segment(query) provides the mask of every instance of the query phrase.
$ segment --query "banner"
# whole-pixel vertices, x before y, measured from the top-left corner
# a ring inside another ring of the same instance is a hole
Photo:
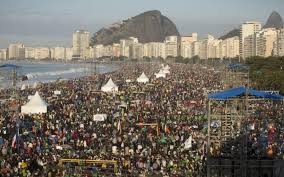
[[[104,121],[107,117],[107,115],[105,114],[96,114],[94,115],[93,116],[93,121]]]
[[[55,95],[60,95],[61,93],[62,92],[57,90],[55,91],[54,92]]]
[[[192,147],[192,136],[191,136],[185,141],[184,145],[184,149],[188,149]]]

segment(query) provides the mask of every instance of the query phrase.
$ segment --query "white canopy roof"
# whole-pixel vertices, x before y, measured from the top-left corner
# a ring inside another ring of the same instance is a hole
[[[169,74],[170,73],[170,69],[169,65],[165,65],[167,66],[163,67],[163,69],[162,69],[165,74]]]
[[[34,96],[31,97],[29,102],[22,106],[21,107],[21,113],[28,114],[32,113],[33,114],[46,113],[47,111],[47,103],[42,99],[38,93],[37,91]]]
[[[166,65],[164,68],[164,69],[169,70],[170,69],[169,65]]]
[[[118,86],[115,84],[114,83],[111,78],[110,78],[107,83],[103,86],[102,86],[101,90],[105,92],[117,92],[118,90]]]
[[[145,83],[149,82],[149,78],[146,76],[144,72],[137,78],[137,82],[141,83]]]
[[[166,73],[164,73],[162,69],[161,70],[160,69],[158,73],[155,73],[156,78],[162,78],[160,77],[166,78]]]
[[[21,90],[25,90],[26,89],[26,85],[24,83],[21,87]]]
[[[163,72],[163,73],[168,74],[170,73],[169,69],[165,69],[164,67]]]

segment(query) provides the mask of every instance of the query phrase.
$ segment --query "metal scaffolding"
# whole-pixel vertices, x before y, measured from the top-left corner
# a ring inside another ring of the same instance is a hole
[[[207,137],[207,177],[241,177],[260,176],[275,177],[279,175],[279,171],[284,170],[284,162],[281,160],[277,161],[274,159],[269,160],[257,159],[252,160],[249,156],[248,147],[248,140],[249,132],[248,128],[249,124],[249,118],[256,113],[255,112],[259,105],[258,103],[267,101],[267,99],[260,99],[249,95],[247,91],[250,85],[248,68],[240,64],[233,64],[226,68],[222,78],[225,89],[233,88],[241,86],[246,86],[246,90],[244,94],[240,96],[227,99],[212,99],[208,98],[207,103],[208,124]],[[283,108],[283,99],[280,104]],[[269,104],[274,105],[274,100]],[[284,113],[281,114],[284,120]]]
[[[263,102],[267,103],[267,99],[261,99],[250,96],[247,93],[243,95],[235,98],[223,100],[225,99],[208,99],[208,109],[207,154],[207,177],[217,177],[228,176],[232,177],[236,176],[241,177],[247,177],[251,176],[262,168],[266,169],[261,173],[273,177],[276,173],[272,171],[275,168],[274,161],[268,161],[264,162],[263,159],[253,160],[257,164],[253,164],[248,156],[249,152],[248,153],[249,118],[253,116],[258,105],[257,103]],[[274,100],[269,103],[274,105]],[[283,106],[283,100],[279,104]],[[264,166],[262,165],[268,162],[268,165]],[[284,163],[282,166],[278,168],[284,168]],[[252,172],[254,168],[255,172]]]
[[[249,85],[249,72],[248,68],[247,68],[243,66],[239,66],[237,67],[226,67],[223,74],[221,80],[222,78],[223,84],[225,89],[230,88],[237,87],[243,85]]]

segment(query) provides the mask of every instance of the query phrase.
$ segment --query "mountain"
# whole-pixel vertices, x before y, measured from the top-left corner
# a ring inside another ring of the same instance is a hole
[[[175,24],[168,18],[166,16],[162,15],[160,11],[154,10],[152,11],[148,11],[123,21],[120,23],[116,23],[107,28],[103,28],[94,34],[92,38],[92,44],[103,44],[105,45],[115,43],[119,43],[119,39],[124,39],[130,37],[138,37],[139,42],[143,43],[152,42],[163,42],[166,36],[174,35],[178,36],[180,35],[177,29]]]
[[[241,35],[240,34],[240,29],[234,29],[230,31],[226,34],[220,37],[218,38],[222,40],[223,40],[233,37]]]
[[[263,27],[264,28],[275,28],[280,29],[278,28],[283,28],[283,22],[282,18],[279,13],[278,13],[275,11],[273,11],[270,15],[266,23]],[[240,32],[240,29],[233,29],[233,30],[224,35],[218,38],[224,40],[235,36],[239,36]]]
[[[282,18],[278,12],[274,11],[270,14],[270,15],[266,23],[263,27],[264,28],[275,28],[280,29],[278,28],[283,28],[283,22]]]

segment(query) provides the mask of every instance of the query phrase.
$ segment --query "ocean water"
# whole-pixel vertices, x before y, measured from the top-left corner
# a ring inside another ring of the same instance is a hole
[[[30,85],[35,83],[44,82],[49,82],[54,81],[60,79],[72,79],[90,75],[94,73],[94,72],[99,73],[104,73],[111,72],[119,68],[116,64],[99,63],[101,64],[81,63],[70,63],[48,62],[39,62],[17,61],[0,61],[0,65],[7,64],[14,64],[21,67],[16,70],[18,78],[17,82],[17,86],[26,85]],[[0,68],[0,88],[5,88],[13,86],[12,85],[13,71],[11,68]],[[28,80],[22,81],[22,76],[27,76]]]

